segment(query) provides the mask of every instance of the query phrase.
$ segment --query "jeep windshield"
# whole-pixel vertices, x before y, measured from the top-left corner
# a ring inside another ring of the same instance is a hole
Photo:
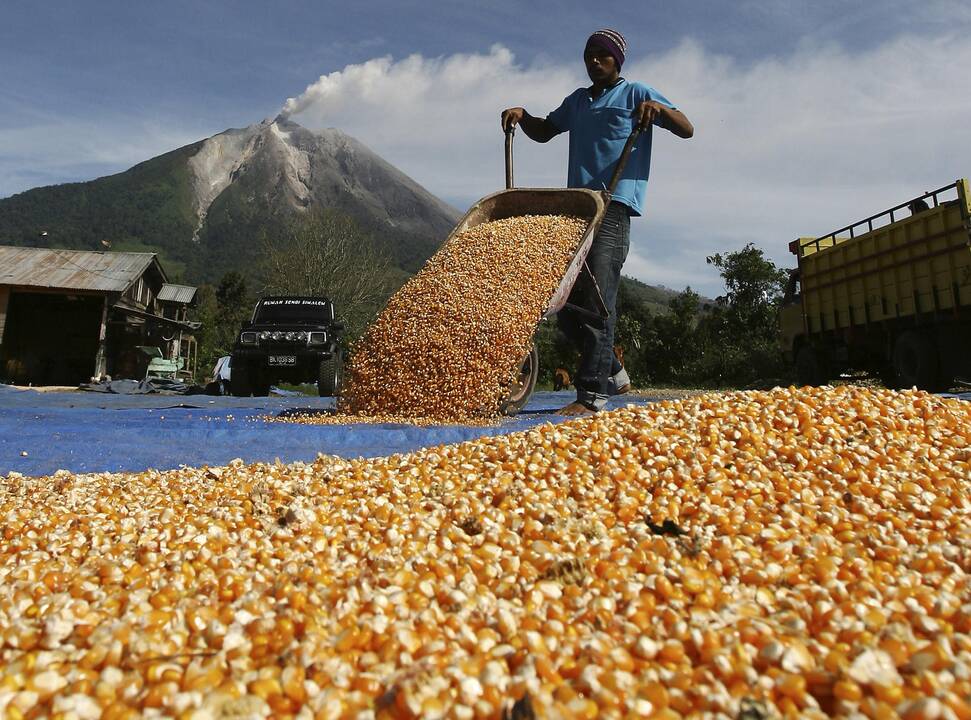
[[[308,324],[322,324],[331,322],[334,318],[332,303],[326,300],[318,299],[283,298],[263,300],[257,307],[252,322],[260,324],[266,323],[275,324],[291,323]]]

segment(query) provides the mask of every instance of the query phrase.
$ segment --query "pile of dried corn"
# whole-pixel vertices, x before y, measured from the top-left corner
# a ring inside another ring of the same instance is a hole
[[[528,215],[482,223],[450,238],[417,275],[410,279],[391,299],[354,348],[345,379],[340,405],[342,413],[371,416],[422,417],[448,421],[496,415],[511,381],[530,348],[535,328],[575,253],[588,223],[580,218],[554,215]]]
[[[537,717],[772,717],[971,718],[971,449],[971,404],[927,395],[845,387],[704,395],[678,402],[633,407],[523,433],[374,460],[320,459],[312,465],[259,465],[118,475],[8,476],[2,484],[0,564],[0,705],[9,717],[118,718],[164,714],[188,718],[244,717],[493,718],[526,693]]]

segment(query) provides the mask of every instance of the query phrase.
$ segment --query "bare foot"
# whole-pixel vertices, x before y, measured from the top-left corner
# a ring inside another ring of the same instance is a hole
[[[620,395],[628,393],[631,389],[630,383],[625,383],[625,384],[617,388],[614,393],[616,395]]]
[[[591,409],[579,402],[573,402],[557,411],[557,414],[569,416],[582,416],[595,414],[596,410]]]

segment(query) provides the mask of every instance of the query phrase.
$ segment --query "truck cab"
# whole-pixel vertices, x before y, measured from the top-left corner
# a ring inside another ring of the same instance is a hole
[[[784,289],[782,301],[779,312],[779,347],[788,363],[794,362],[797,349],[797,340],[804,334],[804,324],[801,297],[801,287],[798,269],[791,269]]]

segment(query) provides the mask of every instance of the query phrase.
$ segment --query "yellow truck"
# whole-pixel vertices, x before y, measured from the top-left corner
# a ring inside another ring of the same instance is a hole
[[[799,238],[788,246],[798,259],[798,268],[791,272],[780,315],[780,337],[785,355],[795,365],[797,377],[802,384],[822,385],[848,370],[861,370],[880,375],[890,387],[917,387],[932,391],[948,388],[956,378],[971,376],[971,209],[968,179],[963,179],[817,238]]]

